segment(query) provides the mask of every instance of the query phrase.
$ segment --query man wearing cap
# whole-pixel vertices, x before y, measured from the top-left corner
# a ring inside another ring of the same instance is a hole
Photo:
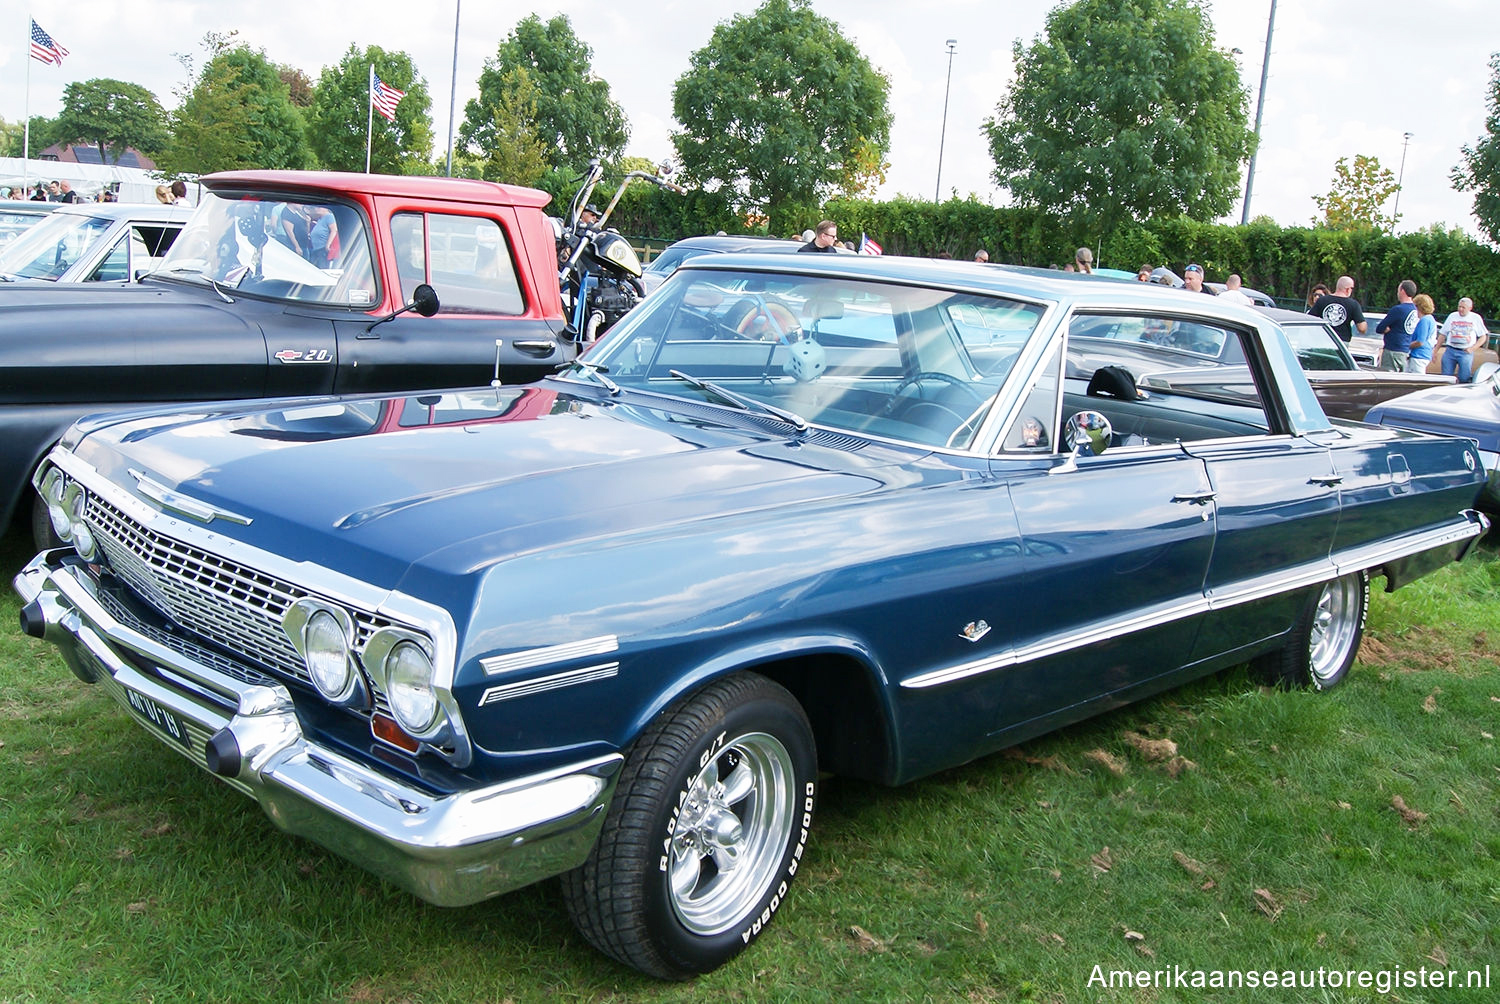
[[[1337,279],[1333,293],[1324,293],[1314,303],[1310,312],[1321,317],[1347,344],[1351,339],[1354,330],[1363,336],[1368,326],[1359,303],[1353,299],[1354,280],[1345,274]]]
[[[1184,269],[1184,286],[1189,292],[1204,293],[1211,295],[1215,295],[1212,289],[1206,288],[1203,284],[1204,274],[1202,266],[1196,263],[1191,263]]]

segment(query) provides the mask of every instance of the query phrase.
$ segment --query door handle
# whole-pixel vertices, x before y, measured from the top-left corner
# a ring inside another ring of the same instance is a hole
[[[1341,476],[1315,476],[1308,479],[1309,484],[1330,488],[1341,486],[1343,479]]]
[[[511,345],[518,351],[539,358],[544,358],[553,354],[556,350],[557,346],[555,342],[550,340],[514,340]]]
[[[1195,505],[1206,505],[1212,502],[1216,499],[1216,492],[1210,491],[1205,492],[1179,494],[1172,497],[1173,503],[1187,503]]]

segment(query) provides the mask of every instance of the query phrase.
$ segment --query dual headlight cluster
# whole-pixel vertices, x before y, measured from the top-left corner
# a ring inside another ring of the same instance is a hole
[[[91,561],[97,556],[98,544],[93,532],[84,521],[89,496],[83,486],[56,467],[51,467],[44,476],[40,490],[53,531],[63,542],[70,543],[85,560]]]
[[[382,628],[373,633],[360,653],[355,647],[356,630],[353,616],[342,607],[306,597],[288,609],[283,619],[283,627],[304,661],[315,688],[334,705],[366,709],[370,704],[365,673],[383,689],[397,724],[412,738],[432,742],[442,742],[451,729],[434,685],[434,667],[430,640],[420,634],[395,627]]]

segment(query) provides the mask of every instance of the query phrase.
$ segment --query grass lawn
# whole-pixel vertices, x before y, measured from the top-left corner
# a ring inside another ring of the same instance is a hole
[[[314,845],[278,832],[255,805],[153,740],[105,696],[73,679],[52,647],[20,636],[9,580],[29,552],[15,532],[0,547],[0,856],[0,1001],[340,1001],[351,1002],[754,1001],[1500,1001],[1500,687],[1493,654],[1500,639],[1500,559],[1492,542],[1473,558],[1372,603],[1365,646],[1346,684],[1327,694],[1263,690],[1241,668],[898,790],[835,779],[827,782],[804,869],[769,933],[735,962],[691,984],[656,984],[597,955],[573,932],[552,882],[470,908],[432,908]],[[1114,970],[1459,970],[1490,967],[1491,989],[1279,989],[1112,988],[1090,977]]]

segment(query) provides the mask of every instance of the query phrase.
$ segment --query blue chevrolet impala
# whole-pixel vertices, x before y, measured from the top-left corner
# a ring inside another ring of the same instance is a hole
[[[719,255],[690,261],[576,364],[544,382],[397,397],[303,399],[95,416],[75,425],[35,477],[63,547],[39,554],[16,578],[25,630],[55,643],[75,675],[106,690],[145,730],[258,802],[279,827],[314,839],[435,904],[466,905],[557,874],[576,925],[603,952],[655,976],[681,979],[720,965],[767,929],[803,862],[823,773],[902,783],[1245,661],[1277,684],[1329,688],[1346,676],[1360,643],[1371,577],[1392,589],[1463,555],[1488,525],[1471,507],[1486,478],[1473,442],[1327,420],[1283,334],[1265,314],[1168,289],[963,263],[806,255]],[[1246,379],[1202,387],[1169,376],[1220,356],[1229,341],[1246,363]]]

